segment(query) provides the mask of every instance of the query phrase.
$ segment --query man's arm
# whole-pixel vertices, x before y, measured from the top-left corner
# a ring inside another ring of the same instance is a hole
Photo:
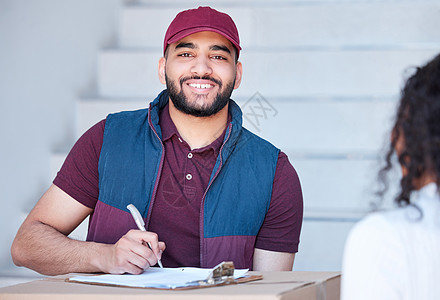
[[[165,244],[158,241],[157,234],[150,232],[144,232],[137,230],[131,230],[115,244],[111,245],[73,240],[67,237],[93,210],[83,205],[53,184],[39,201],[30,213],[18,231],[11,248],[11,252],[14,263],[19,266],[25,266],[43,274],[52,275],[74,272],[100,272],[120,274],[125,273],[139,274],[146,268],[157,263],[157,257],[161,258],[161,253],[165,248]],[[144,244],[149,241],[152,246],[152,251]]]
[[[265,250],[256,248],[254,251],[253,264],[253,271],[292,271],[295,255],[295,253],[278,252]]]
[[[285,153],[280,152],[278,159],[273,185],[272,194],[269,208],[266,214],[265,219],[256,238],[253,261],[253,269],[261,271],[291,271],[293,266],[295,255],[298,249],[299,240],[303,216],[303,203],[301,187],[298,175],[293,167],[290,163]]]

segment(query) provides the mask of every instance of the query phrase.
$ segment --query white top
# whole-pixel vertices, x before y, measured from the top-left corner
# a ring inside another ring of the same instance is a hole
[[[414,207],[410,206],[389,211],[376,213],[370,215],[355,225],[348,237],[345,247],[342,270],[341,300],[384,299],[390,300],[399,299],[415,299],[419,300],[440,299],[440,199],[436,185],[432,183],[427,185],[412,195],[412,200],[423,212],[422,218],[418,220],[420,215]]]

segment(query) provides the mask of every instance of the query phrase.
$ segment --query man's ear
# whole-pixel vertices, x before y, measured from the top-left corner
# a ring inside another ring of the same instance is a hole
[[[163,57],[162,56],[159,60],[158,65],[158,73],[160,82],[165,85],[166,84],[165,75],[165,69],[166,59]]]
[[[242,71],[243,73],[242,66],[242,65],[240,61],[239,60],[236,64],[236,75],[234,89],[236,89],[240,86],[242,77]]]

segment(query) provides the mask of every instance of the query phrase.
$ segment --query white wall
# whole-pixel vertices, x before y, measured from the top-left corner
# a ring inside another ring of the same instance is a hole
[[[95,90],[97,57],[100,49],[114,45],[116,41],[117,27],[122,0],[0,0],[0,199],[2,207],[0,211],[0,274],[14,268],[9,253],[10,245],[17,230],[23,219],[23,212],[29,211],[50,184],[52,179],[50,173],[50,157],[54,151],[71,147],[75,138],[75,124],[74,105],[78,97],[89,94]]]

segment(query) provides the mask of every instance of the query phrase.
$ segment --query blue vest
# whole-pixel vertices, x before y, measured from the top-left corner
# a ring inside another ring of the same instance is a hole
[[[235,101],[229,100],[229,111],[233,119],[228,125],[224,141],[212,172],[208,186],[205,192],[200,214],[200,225],[201,267],[212,267],[224,260],[232,260],[237,268],[252,268],[252,262],[255,239],[261,227],[270,204],[273,183],[279,151],[277,148],[242,127],[242,113]],[[128,213],[126,206],[132,202],[145,218],[147,230],[165,155],[159,123],[159,110],[167,104],[169,97],[166,89],[150,104],[149,109],[123,112],[109,115],[106,120],[103,143],[99,161],[99,201]]]

